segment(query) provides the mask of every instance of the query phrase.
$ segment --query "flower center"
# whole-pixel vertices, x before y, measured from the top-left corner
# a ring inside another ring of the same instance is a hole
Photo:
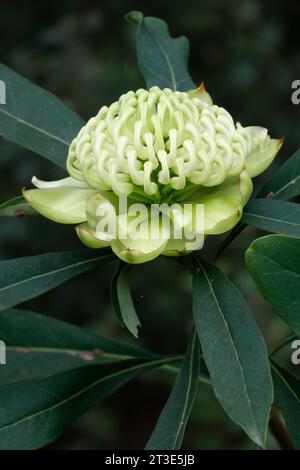
[[[90,119],[72,142],[69,151],[67,166],[69,174],[80,181],[85,181],[90,187],[100,190],[110,190],[119,196],[124,195],[141,200],[166,200],[178,193],[194,186],[212,187],[221,184],[226,177],[240,173],[244,166],[246,157],[251,152],[253,144],[250,135],[238,122],[236,126],[231,116],[224,108],[208,104],[198,96],[190,96],[185,92],[174,92],[169,89],[160,90],[157,86],[148,90],[140,89],[135,92],[131,91],[121,96],[119,100],[108,107],[102,107],[97,116]]]

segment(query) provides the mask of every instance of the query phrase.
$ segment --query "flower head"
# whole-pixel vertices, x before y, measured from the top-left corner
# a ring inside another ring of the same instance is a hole
[[[235,124],[231,116],[225,109],[214,104],[202,85],[201,88],[188,92],[181,92],[153,87],[149,90],[140,89],[135,92],[131,91],[121,96],[119,100],[108,107],[103,106],[97,115],[89,120],[70,145],[67,163],[67,169],[70,177],[57,182],[47,183],[34,178],[33,182],[39,189],[25,191],[24,196],[35,209],[47,217],[58,222],[80,224],[76,231],[83,243],[94,248],[110,245],[115,253],[124,261],[136,263],[147,261],[161,254],[171,255],[182,254],[188,251],[185,237],[176,238],[172,229],[184,226],[188,228],[188,233],[219,234],[231,229],[240,219],[243,207],[252,193],[252,178],[266,169],[273,160],[283,141],[270,138],[266,129],[259,127],[242,127],[240,123]],[[96,228],[108,212],[110,219],[115,216],[117,226],[123,230],[123,237]],[[149,207],[154,204],[177,204],[176,210],[171,209],[167,215],[162,213],[155,217]],[[135,203],[143,203],[146,207],[144,214],[137,219],[130,210]],[[178,205],[188,204],[190,208],[188,217],[178,217]],[[194,208],[200,204],[204,207],[204,213],[201,221],[194,220]],[[155,225],[158,229],[158,236],[154,238],[149,235]],[[120,206],[120,198],[127,198],[126,208]],[[133,231],[143,233],[140,237],[133,236]],[[135,224],[128,224],[128,219]]]

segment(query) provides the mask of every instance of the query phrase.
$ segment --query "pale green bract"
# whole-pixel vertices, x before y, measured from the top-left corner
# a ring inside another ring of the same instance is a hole
[[[129,263],[141,263],[153,259],[161,254],[173,256],[187,253],[185,239],[175,239],[169,226],[187,223],[176,218],[176,211],[170,212],[168,225],[163,217],[153,220],[150,209],[151,204],[189,204],[192,209],[198,204],[204,204],[204,218],[202,228],[204,236],[224,233],[236,225],[252,192],[252,178],[261,173],[270,165],[282,144],[282,139],[271,139],[266,129],[257,126],[242,127],[240,123],[235,124],[231,116],[225,109],[214,104],[203,86],[186,93],[153,87],[149,90],[129,91],[109,107],[103,106],[97,116],[90,119],[70,145],[67,163],[68,178],[53,182],[43,182],[34,177],[32,182],[38,189],[24,190],[24,197],[36,211],[56,222],[68,224],[78,224],[76,230],[81,241],[90,248],[110,246],[118,257]],[[124,223],[128,208],[135,203],[141,203],[149,207],[146,220],[140,217],[135,227],[135,232],[147,225],[147,230],[158,223],[160,236],[154,239],[147,237],[137,239]],[[110,209],[116,216],[116,224],[127,232],[121,238],[96,230],[104,213],[104,209]],[[200,229],[190,216],[189,232],[197,234]],[[119,203],[122,196],[127,198],[127,210],[122,210]]]

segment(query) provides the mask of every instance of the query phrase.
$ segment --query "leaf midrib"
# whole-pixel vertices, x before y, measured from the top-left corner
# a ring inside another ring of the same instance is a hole
[[[72,356],[76,356],[80,357],[81,355],[88,354],[94,354],[96,358],[107,358],[124,359],[133,358],[133,355],[129,355],[114,353],[109,353],[99,349],[99,348],[89,349],[81,349],[46,347],[32,346],[10,345],[6,345],[6,350],[16,352],[22,354],[24,350],[24,354],[29,353],[35,353],[40,354],[38,353],[53,354],[63,354]],[[95,349],[96,349],[98,354],[95,353]]]
[[[176,79],[171,62],[170,61],[167,54],[163,48],[152,34],[151,31],[143,19],[142,20],[143,24],[144,22],[144,26],[153,41],[161,52],[166,62],[169,69],[172,83],[173,90],[175,91],[177,90],[176,83]]]
[[[176,434],[174,443],[172,447],[172,450],[176,449],[178,440],[182,429],[185,424],[185,420],[188,406],[190,399],[190,395],[192,380],[193,372],[195,357],[195,351],[194,351],[196,339],[196,333],[194,333],[191,348],[192,353],[191,356],[190,367],[188,379],[188,383],[187,392],[185,396],[185,400],[183,409],[181,414],[180,425]]]
[[[283,268],[281,269],[293,275],[295,275],[298,277],[300,277],[300,273],[299,273],[296,271],[290,270],[292,269],[288,267],[283,264],[282,264],[277,260],[269,255],[265,253],[264,253],[255,247],[253,244],[250,251],[248,251],[248,257],[250,252],[251,255],[251,252],[256,252],[257,255],[258,253],[261,257],[265,258],[278,267]]]
[[[0,288],[0,294],[4,291],[9,289],[14,288],[22,284],[25,284],[44,277],[53,275],[78,266],[83,265],[87,263],[91,263],[98,260],[106,260],[104,259],[109,258],[113,259],[113,255],[109,254],[102,257],[98,257],[83,261],[76,263],[54,270],[34,276],[31,277],[24,280],[19,281]]]
[[[232,345],[233,350],[236,356],[237,362],[240,369],[242,379],[246,393],[246,397],[252,417],[256,427],[257,434],[260,438],[256,418],[254,412],[249,395],[247,383],[245,377],[238,353],[235,347],[231,333],[227,322],[224,316],[220,305],[209,278],[204,268],[199,260],[197,260],[199,265],[202,270],[205,277],[209,286],[211,292],[216,303],[218,310],[219,310],[225,326],[228,332],[230,341]],[[240,424],[243,429],[245,429],[244,425]]]
[[[268,216],[264,215],[260,215],[255,213],[244,212],[243,215],[243,217],[249,215],[247,216],[253,217],[260,218],[260,219],[273,221],[285,224],[286,225],[290,225],[298,227],[300,224],[291,222],[284,219],[278,219]]]
[[[5,110],[1,107],[0,108],[0,113],[1,111],[4,115],[5,114],[11,118],[16,120],[17,122],[30,128],[45,135],[50,138],[59,142],[67,146],[68,147],[70,146],[70,142],[68,142],[61,138],[53,134],[52,134],[44,129],[40,128],[25,120]]]
[[[299,178],[300,180],[300,175],[297,176],[293,178],[286,184],[274,193],[272,197],[274,198],[283,191],[290,186],[291,186],[295,185],[298,180]]]
[[[36,417],[46,413],[50,412],[76,398],[94,387],[102,382],[104,382],[114,377],[120,376],[136,369],[142,368],[157,364],[162,364],[170,362],[177,361],[179,357],[172,357],[167,359],[161,359],[153,361],[150,361],[141,365],[137,365],[121,371],[119,371],[97,380],[88,386],[82,389],[65,399],[59,402],[52,406],[47,407],[40,411],[9,424],[2,427],[0,427],[0,432],[1,432],[7,429],[12,428],[23,422],[28,421]]]

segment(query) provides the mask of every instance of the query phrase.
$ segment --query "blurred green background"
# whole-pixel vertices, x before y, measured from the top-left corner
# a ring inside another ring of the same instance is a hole
[[[0,39],[1,61],[26,77],[56,94],[86,119],[95,114],[103,104],[109,104],[125,91],[144,86],[137,68],[134,41],[134,29],[122,19],[129,10],[138,9],[149,15],[167,20],[172,36],[185,35],[190,39],[190,71],[196,83],[204,81],[215,102],[229,110],[236,119],[246,125],[261,125],[267,127],[273,137],[285,136],[285,144],[268,175],[299,147],[300,107],[291,103],[291,82],[300,78],[299,1],[278,2],[253,0],[170,1],[157,2],[120,0],[98,1],[69,0],[62,2],[1,0]],[[48,448],[54,449],[126,449],[143,448],[172,386],[173,378],[161,372],[150,373],[126,386],[80,419]],[[159,353],[180,353],[184,351],[191,326],[191,280],[177,262],[163,258],[134,268],[131,276],[136,307],[142,323],[139,343]],[[112,310],[109,297],[110,279],[115,268],[113,264],[84,275],[24,305],[24,307],[96,330],[113,338],[134,341],[119,324]],[[74,231],[69,226],[60,226],[41,218],[0,219],[0,258],[4,259],[81,247]],[[226,416],[216,401],[210,388],[202,384],[184,442],[184,449],[253,449],[251,442]],[[242,291],[263,331],[269,349],[288,334],[288,329],[272,312],[262,299],[245,268],[244,251],[254,238],[263,234],[248,228],[223,255],[219,263]],[[0,141],[0,202],[18,194],[22,186],[29,185],[32,175],[48,180],[62,177],[64,173],[45,160],[8,142]],[[215,238],[206,245],[204,256],[211,259],[220,239]],[[282,353],[280,360],[289,364],[289,348]],[[273,438],[269,436],[268,448],[277,448]],[[260,187],[263,180],[255,182]]]

